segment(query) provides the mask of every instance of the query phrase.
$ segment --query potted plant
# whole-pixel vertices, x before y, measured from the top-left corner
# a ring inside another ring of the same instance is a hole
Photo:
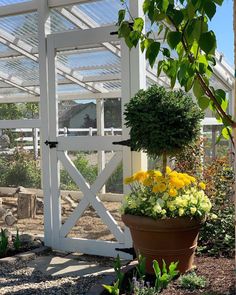
[[[163,260],[168,264],[178,261],[178,270],[182,273],[192,268],[199,230],[211,208],[211,204],[204,192],[205,185],[190,175],[172,170],[167,166],[168,157],[175,155],[188,145],[194,141],[199,133],[200,124],[203,114],[193,101],[191,96],[187,95],[182,91],[168,91],[155,85],[146,90],[140,90],[130,101],[126,106],[125,112],[126,126],[130,128],[130,145],[132,150],[139,151],[143,150],[153,157],[162,156],[162,170],[140,171],[125,179],[125,183],[131,185],[131,191],[125,198],[122,208],[122,220],[130,229],[133,240],[135,251],[146,258],[146,266],[147,272],[152,273],[152,262],[155,258],[161,265]]]

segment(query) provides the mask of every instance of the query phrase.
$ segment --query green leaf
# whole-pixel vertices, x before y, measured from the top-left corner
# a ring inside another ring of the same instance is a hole
[[[193,92],[195,96],[196,97],[198,98],[203,96],[205,93],[203,89],[198,80],[199,79],[195,79],[193,87]]]
[[[210,32],[202,33],[199,41],[199,45],[202,50],[207,54],[214,54],[217,45],[216,43],[216,39],[215,35],[213,31],[208,31]]]
[[[222,135],[225,139],[229,140],[230,139],[230,135],[232,132],[232,130],[228,127],[224,127],[222,130]]]
[[[210,101],[208,97],[206,96],[200,96],[202,97],[198,97],[198,104],[199,106],[203,111],[208,108]]]
[[[170,47],[170,48],[175,49],[178,44],[180,43],[181,39],[182,36],[180,32],[169,32],[167,36],[167,42]]]
[[[131,31],[129,22],[128,21],[124,21],[124,23],[123,21],[119,29],[119,37],[124,37],[124,38],[128,37]]]
[[[211,20],[215,14],[216,12],[216,5],[213,1],[209,0],[208,0],[206,1],[205,2],[204,9],[206,14],[209,18]]]
[[[150,0],[145,0],[143,3],[143,11],[145,15],[148,11],[150,7]]]
[[[144,25],[144,20],[141,18],[135,18],[133,28],[134,31],[142,32]]]
[[[157,57],[160,50],[160,42],[155,42],[157,41],[153,42],[152,42],[148,48],[146,52],[146,57],[148,60],[151,67],[153,67],[155,63]]]
[[[174,24],[178,27],[180,25],[184,18],[183,12],[180,10],[173,9],[172,11],[173,15],[172,13],[172,18],[174,22]]]
[[[188,1],[187,10],[188,16],[190,20],[194,18],[195,14],[195,8],[191,1]]]
[[[120,10],[119,9],[118,18],[118,25],[120,25],[125,18],[126,12],[126,10],[124,9]]]
[[[168,273],[167,272],[166,264],[164,260],[165,259],[162,259],[162,265],[163,263],[162,272],[164,274]]]
[[[139,41],[140,37],[140,33],[137,31],[131,31],[130,35],[129,36],[131,43],[136,47]]]
[[[170,52],[168,48],[163,48],[162,51],[163,55],[167,57],[170,57]]]
[[[161,8],[162,12],[166,13],[167,9],[169,5],[169,0],[163,0],[159,1],[161,2]]]
[[[153,260],[153,267],[155,274],[155,275],[157,278],[161,276],[161,271],[158,263],[157,260]]]
[[[224,0],[212,0],[220,6],[222,5]]]

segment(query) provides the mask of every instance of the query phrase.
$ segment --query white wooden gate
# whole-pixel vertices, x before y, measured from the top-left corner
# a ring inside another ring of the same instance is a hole
[[[57,75],[56,62],[56,50],[66,48],[75,48],[79,46],[83,46],[83,48],[96,44],[109,44],[108,42],[117,41],[117,34],[109,34],[118,30],[114,25],[109,27],[74,31],[49,35],[47,40],[48,72],[48,85],[49,117],[49,152],[51,175],[51,196],[52,200],[51,204],[52,244],[52,248],[67,251],[77,251],[88,254],[92,254],[106,256],[116,256],[118,252],[114,249],[119,248],[127,248],[132,246],[130,235],[128,230],[123,231],[112,216],[107,210],[99,198],[98,193],[114,171],[121,162],[124,154],[125,159],[124,164],[124,169],[126,174],[131,173],[131,162],[126,158],[131,158],[129,149],[123,147],[118,145],[113,145],[113,142],[123,140],[123,136],[127,136],[128,132],[124,132],[122,136],[95,136],[91,137],[87,136],[68,136],[59,135],[58,128],[58,108],[56,79]],[[118,242],[116,242],[67,237],[67,235],[89,205],[93,207],[102,220],[107,226]],[[114,151],[114,155],[98,176],[95,182],[90,186],[75,166],[67,154],[67,151]],[[74,211],[63,225],[61,221],[60,179],[60,162],[64,167],[83,193],[83,197]],[[128,258],[131,256],[124,253],[119,253],[123,257]],[[122,52],[122,48],[116,47],[118,51]],[[122,62],[122,64],[127,66],[127,63]],[[130,69],[126,67],[125,71]]]

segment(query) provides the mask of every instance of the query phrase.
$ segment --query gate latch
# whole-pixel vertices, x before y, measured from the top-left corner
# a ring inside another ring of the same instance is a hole
[[[55,146],[59,143],[56,141],[50,141],[46,140],[45,143],[48,147],[49,146],[50,149],[55,148],[57,147]]]

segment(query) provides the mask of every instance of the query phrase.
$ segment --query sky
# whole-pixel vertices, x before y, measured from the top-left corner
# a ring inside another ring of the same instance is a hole
[[[233,66],[234,64],[234,48],[233,39],[234,41],[233,32],[233,0],[224,0],[224,2],[222,6],[217,6],[217,11],[210,24],[210,28],[214,31],[216,35],[218,51],[221,53],[223,53],[225,58],[229,64]]]

